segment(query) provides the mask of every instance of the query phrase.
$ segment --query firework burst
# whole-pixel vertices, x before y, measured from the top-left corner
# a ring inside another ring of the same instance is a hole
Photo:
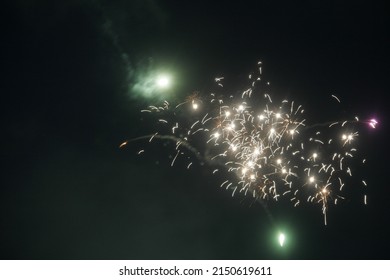
[[[267,91],[268,84],[261,81],[261,64],[260,62],[258,75],[249,75],[250,86],[236,95],[211,93],[205,96],[194,93],[183,102],[173,106],[166,101],[160,106],[150,106],[141,112],[155,115],[158,124],[158,130],[152,136],[148,136],[150,142],[156,139],[167,139],[173,141],[176,145],[171,165],[175,164],[179,157],[186,159],[187,168],[192,167],[193,159],[190,154],[195,155],[197,159],[217,168],[212,174],[225,171],[233,175],[221,183],[221,187],[232,190],[232,195],[243,193],[259,200],[273,199],[277,201],[283,197],[290,200],[294,206],[307,202],[321,205],[326,225],[326,215],[330,202],[336,204],[343,197],[342,193],[346,183],[351,181],[354,170],[350,165],[357,162],[364,164],[365,160],[357,160],[355,142],[359,134],[356,130],[357,124],[364,123],[373,128],[377,126],[377,120],[359,121],[358,116],[353,119],[318,124],[306,121],[303,107],[293,101],[284,100],[276,105]],[[223,78],[215,78],[217,85],[223,89]],[[361,179],[361,185],[366,188],[367,182]],[[340,103],[338,96],[331,96]],[[364,203],[368,200],[364,194]],[[128,143],[124,142],[121,147]]]

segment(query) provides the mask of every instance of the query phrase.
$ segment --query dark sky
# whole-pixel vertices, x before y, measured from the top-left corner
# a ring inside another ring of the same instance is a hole
[[[0,258],[5,259],[383,259],[389,259],[390,243],[388,169],[387,106],[385,97],[389,92],[389,12],[384,1],[289,1],[172,1],[165,0],[73,1],[27,1],[17,0],[1,6],[1,101],[0,246]],[[232,198],[230,193],[219,188],[218,177],[210,175],[210,170],[195,163],[191,171],[179,165],[170,168],[169,151],[158,145],[150,145],[151,152],[138,157],[137,150],[148,147],[145,142],[133,142],[124,149],[118,149],[119,144],[125,140],[153,133],[153,128],[147,120],[142,120],[141,109],[156,101],[138,94],[133,87],[139,77],[153,69],[166,68],[177,74],[174,98],[182,98],[194,91],[208,93],[215,77],[224,75],[233,86],[254,69],[259,60],[263,61],[265,77],[273,84],[273,94],[281,99],[288,98],[309,106],[314,117],[363,116],[376,115],[381,123],[375,131],[364,130],[360,133],[361,149],[369,163],[365,171],[369,187],[369,205],[364,206],[356,191],[346,191],[346,201],[329,209],[328,225],[324,226],[320,206],[306,205],[294,208],[288,203],[268,203],[265,210],[261,204],[240,196]],[[333,93],[343,100],[341,112],[329,111],[323,103]],[[285,230],[290,242],[282,251],[274,240],[279,229]]]

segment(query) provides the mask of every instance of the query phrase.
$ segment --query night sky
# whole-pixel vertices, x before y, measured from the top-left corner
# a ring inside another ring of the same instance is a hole
[[[17,0],[1,6],[1,66],[0,211],[0,258],[5,259],[389,259],[390,213],[388,173],[387,103],[385,98],[389,91],[389,12],[384,1],[285,1],[192,1],[157,0],[76,1]],[[260,203],[243,196],[230,197],[232,192],[219,188],[220,178],[211,174],[212,169],[195,162],[189,171],[183,163],[171,166],[170,149],[157,142],[148,145],[147,140],[130,142],[124,150],[118,148],[122,141],[154,133],[154,124],[139,111],[159,101],[157,96],[147,97],[133,87],[149,73],[162,70],[172,73],[174,87],[159,99],[182,100],[196,90],[207,95],[214,85],[214,77],[224,76],[233,90],[238,89],[251,71],[256,69],[258,60],[263,62],[263,75],[272,83],[271,94],[281,100],[286,98],[304,105],[310,117],[323,121],[346,117],[378,117],[380,126],[375,130],[361,128],[359,136],[359,149],[369,163],[363,171],[369,186],[367,207],[363,203],[360,192],[352,185],[344,191],[346,199],[337,206],[331,205],[328,215],[328,226],[324,225],[320,206],[303,203],[295,209],[289,201]],[[277,234],[282,229],[287,237],[286,247],[280,248],[277,243]],[[343,101],[336,110],[329,98],[333,93]],[[144,154],[136,155],[140,149],[146,149]]]

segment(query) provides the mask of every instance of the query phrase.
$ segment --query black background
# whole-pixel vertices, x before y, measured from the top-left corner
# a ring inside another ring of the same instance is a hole
[[[15,1],[1,5],[1,97],[0,256],[4,259],[354,259],[388,259],[389,213],[387,122],[387,108],[386,95],[389,91],[389,16],[383,1],[276,1],[64,1]],[[364,206],[360,195],[351,189],[346,190],[347,201],[330,209],[325,227],[319,205],[302,205],[294,209],[289,203],[269,203],[266,208],[271,214],[271,219],[261,204],[241,197],[231,198],[231,193],[218,188],[218,180],[205,168],[196,163],[191,171],[179,165],[170,168],[169,152],[151,144],[151,152],[138,157],[136,152],[146,144],[136,142],[121,150],[117,146],[125,140],[152,133],[147,121],[142,121],[140,111],[152,101],[135,95],[129,87],[134,81],[136,71],[150,67],[168,67],[178,73],[177,96],[182,97],[196,90],[207,93],[214,77],[225,76],[232,84],[245,78],[260,59],[263,63],[264,76],[272,83],[272,94],[280,99],[293,99],[304,105],[313,118],[329,118],[358,115],[362,117],[377,116],[381,123],[375,131],[364,129],[360,134],[360,151],[367,156],[368,205]],[[275,241],[279,229],[285,230],[288,240],[287,248],[280,249]],[[340,112],[327,104],[332,93],[343,99]]]

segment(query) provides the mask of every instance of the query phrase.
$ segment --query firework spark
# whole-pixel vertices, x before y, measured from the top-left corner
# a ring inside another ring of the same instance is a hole
[[[189,168],[194,162],[184,151],[191,152],[208,164],[221,166],[224,168],[214,169],[213,175],[223,170],[234,175],[222,183],[221,187],[232,190],[233,194],[242,193],[252,196],[256,199],[272,199],[277,201],[281,197],[289,197],[295,207],[303,201],[321,204],[325,220],[329,202],[337,203],[337,201],[344,198],[341,194],[343,187],[352,175],[353,170],[352,166],[357,150],[354,145],[359,134],[354,128],[360,122],[358,118],[319,124],[307,123],[303,107],[292,101],[283,100],[280,104],[274,104],[267,88],[262,87],[260,75],[262,71],[260,66],[258,76],[249,75],[250,85],[237,96],[228,94],[219,94],[214,93],[201,97],[198,93],[189,97],[186,101],[172,107],[166,100],[162,106],[150,106],[141,112],[155,115],[159,130],[150,137],[149,142],[156,138],[170,139],[176,143],[172,164],[179,162],[179,157],[189,161],[184,164]],[[374,119],[362,121],[374,129],[378,122]],[[223,89],[223,77],[214,80]],[[341,99],[332,95],[340,104]],[[368,203],[365,194],[364,203]],[[362,180],[366,187],[366,181]],[[128,143],[124,142],[121,147]]]
[[[282,233],[280,233],[278,237],[278,240],[281,247],[283,247],[283,246],[285,242],[285,235]]]

